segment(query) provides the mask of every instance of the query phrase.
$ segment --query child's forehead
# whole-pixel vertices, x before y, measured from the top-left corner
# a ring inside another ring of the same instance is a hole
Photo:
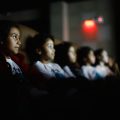
[[[11,27],[9,31],[9,33],[15,33],[20,34],[20,30],[16,27]]]
[[[88,54],[94,54],[94,52],[91,48],[91,50],[89,50]]]
[[[54,42],[51,38],[47,38],[45,42],[45,43],[49,43],[54,44]]]

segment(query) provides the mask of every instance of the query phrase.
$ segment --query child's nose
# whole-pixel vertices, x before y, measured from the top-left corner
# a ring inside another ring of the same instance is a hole
[[[21,44],[21,42],[19,38],[17,42],[20,46]]]

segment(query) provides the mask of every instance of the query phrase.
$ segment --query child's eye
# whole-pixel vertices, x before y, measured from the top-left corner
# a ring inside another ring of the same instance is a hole
[[[52,45],[48,45],[48,49],[49,48],[53,49],[53,46]]]
[[[15,35],[11,36],[16,39],[18,37]]]
[[[14,39],[19,39],[19,35],[13,33],[12,35],[11,33],[11,37]]]

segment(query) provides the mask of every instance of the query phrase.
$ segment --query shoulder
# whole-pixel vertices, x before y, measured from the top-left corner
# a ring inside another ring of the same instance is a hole
[[[55,63],[48,63],[54,68],[62,69],[59,64]]]
[[[86,70],[91,69],[87,66],[83,65],[83,67],[82,65],[80,69],[82,70]]]
[[[33,63],[33,67],[42,67],[44,64],[42,62],[38,61],[37,61]]]
[[[91,66],[82,66],[81,69],[82,71],[87,72],[92,72],[96,70],[95,67]]]
[[[66,66],[63,67],[64,70],[70,70],[70,67],[66,65]]]

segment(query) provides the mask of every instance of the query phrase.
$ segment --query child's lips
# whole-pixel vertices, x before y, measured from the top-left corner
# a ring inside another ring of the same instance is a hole
[[[19,47],[14,47],[17,49],[19,49]]]
[[[21,46],[17,46],[14,48],[19,48]]]

